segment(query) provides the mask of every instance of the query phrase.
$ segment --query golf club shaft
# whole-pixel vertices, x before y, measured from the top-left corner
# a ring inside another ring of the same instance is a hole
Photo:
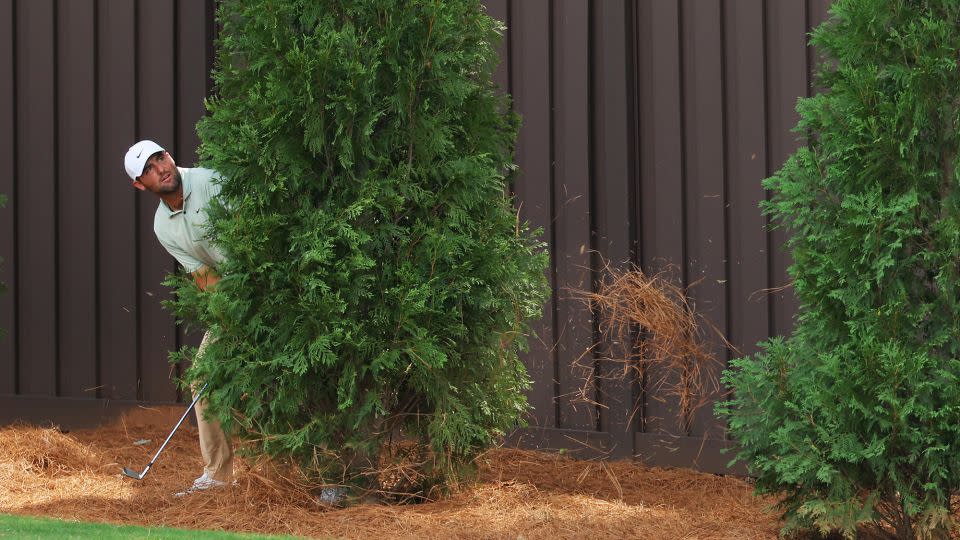
[[[142,478],[152,466],[170,440],[204,393],[207,388],[208,384],[207,382],[196,395],[190,405],[185,411],[164,442],[153,457],[141,475]]]

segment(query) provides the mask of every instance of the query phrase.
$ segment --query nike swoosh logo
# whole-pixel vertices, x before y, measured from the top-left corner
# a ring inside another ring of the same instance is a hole
[[[139,158],[141,156],[142,152],[142,150],[137,154],[136,158]]]

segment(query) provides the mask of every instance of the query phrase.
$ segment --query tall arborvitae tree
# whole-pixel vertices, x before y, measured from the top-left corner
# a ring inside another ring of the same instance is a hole
[[[837,0],[831,8],[832,18],[813,33],[812,44],[826,56],[817,83],[827,90],[799,103],[799,131],[808,141],[765,185],[773,194],[765,210],[793,235],[788,244],[794,259],[791,273],[801,306],[792,337],[769,340],[762,353],[735,362],[724,378],[734,397],[721,408],[739,445],[738,458],[749,464],[760,492],[781,495],[788,528],[838,529],[852,538],[858,526],[872,527],[894,537],[942,536],[956,525],[950,513],[960,482],[960,185],[957,170],[960,93],[960,3],[955,0]]]
[[[294,456],[327,481],[363,484],[382,457],[382,444],[390,438],[419,441],[425,451],[410,461],[428,483],[458,479],[469,459],[517,424],[526,409],[527,374],[516,353],[525,345],[529,319],[538,317],[549,292],[544,273],[548,260],[543,246],[517,217],[506,189],[518,123],[491,81],[502,24],[487,16],[480,0],[225,0],[218,5],[216,93],[199,128],[204,164],[223,174],[220,204],[212,213],[212,236],[229,261],[218,269],[224,278],[211,294],[181,282],[176,310],[210,330],[216,339],[189,372],[190,378],[210,381],[212,407],[268,455]]]

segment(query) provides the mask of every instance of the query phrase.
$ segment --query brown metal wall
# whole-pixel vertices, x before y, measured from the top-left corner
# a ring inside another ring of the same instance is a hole
[[[491,14],[508,25],[495,78],[525,119],[516,150],[521,171],[513,186],[523,218],[542,228],[551,251],[553,296],[536,328],[540,336],[526,358],[532,379],[533,428],[513,435],[527,446],[578,448],[616,456],[636,455],[653,462],[722,470],[725,433],[708,405],[700,409],[688,431],[678,430],[676,400],[654,389],[655,371],[644,381],[623,380],[612,363],[594,362],[617,344],[598,343],[593,315],[569,291],[594,288],[604,261],[619,269],[634,263],[651,273],[673,265],[682,284],[700,283],[690,291],[694,306],[746,354],[767,336],[789,332],[796,307],[790,291],[768,294],[762,291],[787,283],[783,232],[769,232],[756,204],[767,196],[760,185],[795,148],[796,97],[809,94],[813,53],[806,46],[806,32],[825,17],[826,0],[485,0]],[[91,399],[163,402],[177,399],[165,354],[186,339],[158,303],[166,294],[159,282],[175,265],[152,237],[153,199],[132,191],[121,167],[122,152],[139,136],[149,136],[171,149],[181,165],[195,161],[195,121],[202,116],[211,60],[212,0],[0,0],[0,191],[12,199],[0,215],[0,279],[11,285],[0,301],[0,400],[6,418],[41,410],[48,416],[90,409]],[[599,406],[576,399],[584,386]],[[716,353],[726,362],[730,354],[715,342]]]
[[[780,250],[785,233],[768,231],[757,204],[767,196],[759,182],[774,173],[798,144],[794,134],[796,98],[809,94],[814,53],[806,47],[806,33],[826,17],[827,0],[490,0],[486,5],[509,26],[499,81],[514,97],[514,107],[525,118],[516,154],[521,173],[514,184],[522,216],[545,230],[543,239],[551,245],[553,267],[549,275],[555,293],[537,329],[541,339],[526,358],[535,384],[530,394],[534,428],[514,435],[525,444],[544,447],[582,447],[586,454],[636,455],[655,464],[695,465],[719,472],[729,458],[718,451],[730,444],[710,402],[698,410],[689,429],[679,428],[677,400],[655,386],[665,376],[653,370],[644,381],[623,380],[615,363],[599,361],[614,344],[598,342],[593,317],[568,291],[594,288],[604,262],[619,270],[635,263],[650,274],[671,267],[682,285],[691,285],[690,302],[745,355],[756,351],[756,343],[772,335],[789,333],[796,304],[790,291],[764,292],[787,283],[788,256]],[[732,355],[716,339],[712,347],[724,364]],[[576,399],[582,387],[598,406]]]
[[[0,279],[9,285],[0,299],[0,395],[15,405],[12,396],[30,396],[32,404],[43,398],[78,398],[112,400],[172,401],[178,398],[165,353],[184,339],[159,303],[166,293],[159,283],[175,263],[156,242],[151,228],[156,201],[133,190],[122,168],[122,154],[136,138],[150,136],[170,150],[182,165],[192,165],[197,141],[193,126],[202,115],[211,63],[212,0],[0,0],[0,191],[9,197],[8,207],[0,211]]]

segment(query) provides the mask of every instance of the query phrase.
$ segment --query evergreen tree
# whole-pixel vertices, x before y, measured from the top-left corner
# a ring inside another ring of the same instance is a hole
[[[748,463],[757,480],[757,491],[781,495],[788,529],[816,527],[822,531],[839,530],[851,538],[859,525],[883,530],[881,534],[903,538],[944,535],[956,525],[949,512],[960,481],[960,207],[957,160],[960,101],[960,4],[954,0],[836,0],[831,9],[832,18],[814,32],[811,42],[827,57],[817,77],[825,92],[799,102],[799,131],[807,141],[765,185],[773,193],[764,210],[793,234],[788,244],[795,260],[790,270],[801,306],[792,336],[769,340],[760,354],[734,361],[724,379],[734,396],[719,408],[739,444],[737,458]]]
[[[377,466],[383,443],[398,434],[421,443],[429,456],[415,463],[426,482],[457,480],[472,457],[517,423],[527,408],[524,391],[530,383],[516,352],[525,345],[529,319],[539,316],[547,294],[545,248],[516,216],[506,189],[518,123],[490,80],[502,25],[486,15],[479,0],[225,0],[218,5],[216,96],[208,102],[209,115],[198,125],[203,163],[223,174],[220,204],[211,212],[212,237],[227,257],[217,289],[204,294],[181,278],[175,308],[179,315],[210,329],[216,339],[191,369],[188,378],[210,381],[212,409],[266,454],[295,457],[323,480],[363,484]]]

